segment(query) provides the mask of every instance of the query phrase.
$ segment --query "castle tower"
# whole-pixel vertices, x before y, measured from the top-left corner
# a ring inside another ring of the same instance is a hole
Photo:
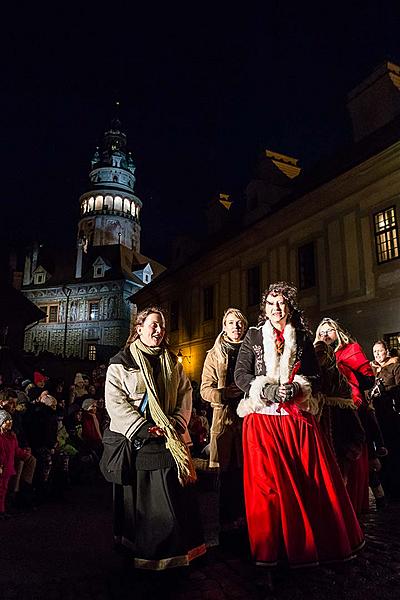
[[[121,124],[118,118],[113,118],[110,129],[105,132],[101,149],[97,148],[91,162],[92,168],[89,175],[91,184],[91,189],[80,197],[80,213],[81,217],[78,226],[78,255],[89,246],[102,246],[119,244],[140,253],[140,231],[139,216],[142,203],[138,197],[134,195],[135,169],[131,154],[126,151],[126,135],[121,129]],[[76,268],[79,272],[79,263]]]

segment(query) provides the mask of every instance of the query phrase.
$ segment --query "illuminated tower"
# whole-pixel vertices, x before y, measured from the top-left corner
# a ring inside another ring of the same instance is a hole
[[[142,204],[139,198],[134,195],[135,169],[131,154],[126,151],[126,134],[122,131],[119,119],[115,118],[112,122],[109,130],[105,132],[101,149],[97,148],[91,162],[92,168],[89,175],[91,183],[91,190],[83,194],[80,198],[80,212],[81,216],[78,226],[78,256],[79,247],[85,251],[88,246],[102,246],[119,244],[140,253],[140,232],[139,215]]]

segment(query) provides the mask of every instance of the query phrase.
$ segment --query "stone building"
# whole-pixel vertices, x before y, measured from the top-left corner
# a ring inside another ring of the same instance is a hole
[[[67,356],[104,360],[121,347],[128,335],[135,307],[128,299],[145,286],[165,268],[140,253],[140,213],[143,202],[134,194],[135,178],[135,168],[131,154],[127,152],[125,134],[118,119],[114,119],[109,130],[105,132],[102,147],[97,148],[91,163],[90,180],[90,189],[80,197],[80,217],[78,228],[76,252],[57,253],[38,244],[34,246],[26,257],[21,291],[45,313],[47,317],[28,330],[25,335],[25,350],[32,352],[46,351]]]
[[[246,188],[247,203],[240,227],[231,223],[188,260],[162,274],[155,284],[151,284],[134,295],[138,308],[157,302],[169,312],[170,340],[175,351],[180,351],[185,368],[192,378],[199,381],[205,355],[220,330],[222,313],[229,306],[240,307],[248,316],[251,324],[256,324],[261,291],[274,281],[289,280],[298,285],[301,303],[313,329],[324,315],[339,319],[361,343],[370,357],[372,341],[385,337],[392,347],[400,347],[400,268],[398,238],[400,198],[400,66],[386,62],[350,94],[348,103],[354,131],[354,143],[308,174],[302,173],[296,159],[267,150],[262,157],[256,178]]]

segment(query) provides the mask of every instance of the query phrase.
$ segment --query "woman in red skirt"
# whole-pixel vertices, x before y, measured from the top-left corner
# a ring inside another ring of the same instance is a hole
[[[245,500],[251,550],[257,564],[273,566],[283,559],[293,566],[315,565],[320,563],[351,558],[363,544],[363,536],[333,455],[313,415],[318,412],[318,401],[314,394],[318,384],[318,367],[311,339],[296,301],[297,289],[283,281],[270,286],[262,298],[259,326],[250,328],[244,340],[236,363],[235,382],[245,393],[245,398],[239,403],[238,414],[244,418],[243,435]]]

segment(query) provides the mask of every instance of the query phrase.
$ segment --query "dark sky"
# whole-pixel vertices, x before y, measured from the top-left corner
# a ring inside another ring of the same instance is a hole
[[[142,226],[142,252],[160,260],[166,260],[168,244],[179,233],[198,234],[202,232],[205,205],[216,191],[230,191],[240,203],[244,188],[251,176],[260,150],[267,147],[300,158],[302,165],[308,167],[350,140],[350,126],[345,107],[347,93],[385,59],[400,60],[399,23],[399,3],[364,1],[326,7],[322,2],[306,10],[303,3],[264,2],[261,9],[250,3],[237,12],[200,3],[187,3],[189,8],[173,15],[170,6],[161,10],[151,3],[147,12],[131,7],[138,3],[83,3],[78,13],[53,4],[53,9],[20,7],[3,22],[1,83],[2,147],[2,241],[24,243],[37,236],[43,243],[75,244],[79,196],[88,189],[89,161],[112,117],[115,98],[121,101],[120,115],[136,165],[136,192],[143,201]]]

